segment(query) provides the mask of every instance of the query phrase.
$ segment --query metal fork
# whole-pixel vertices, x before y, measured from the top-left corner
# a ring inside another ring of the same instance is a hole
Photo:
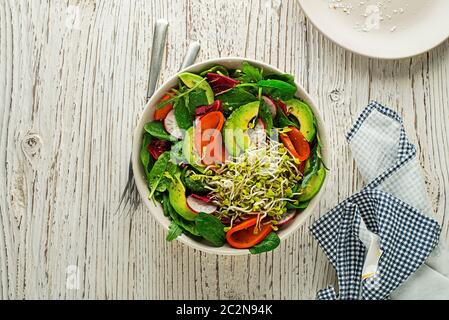
[[[147,94],[147,100],[151,99],[156,87],[162,62],[163,47],[165,42],[168,23],[164,20],[159,20],[156,24],[153,45],[149,80]],[[132,167],[132,160],[130,157],[130,160],[127,183],[123,191],[119,200],[119,204],[114,214],[116,214],[126,208],[125,215],[126,217],[132,209],[137,207],[139,203],[139,197],[135,183]],[[190,46],[183,60],[181,71],[194,63],[198,55],[200,48],[200,44],[197,42],[193,42]]]

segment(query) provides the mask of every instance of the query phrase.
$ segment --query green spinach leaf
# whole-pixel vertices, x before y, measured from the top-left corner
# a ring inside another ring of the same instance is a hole
[[[172,222],[169,227],[169,230],[166,239],[166,241],[170,242],[174,240],[180,236],[183,232],[183,230],[177,223],[173,222]]]
[[[169,217],[170,215],[170,205],[168,192],[167,194],[166,192],[162,194],[162,200],[160,202],[162,205],[164,216]]]
[[[206,94],[204,90],[197,89],[197,90],[191,92],[188,96],[188,103],[187,103],[189,111],[192,115],[195,115],[196,108],[203,106],[209,105],[208,100]]]
[[[234,88],[218,96],[217,95],[217,99],[222,101],[224,111],[227,116],[237,109],[241,106],[245,105],[252,102],[257,101],[257,98],[252,94],[244,89],[240,88]]]
[[[263,99],[259,110],[259,115],[263,122],[264,122],[266,130],[269,136],[271,133],[271,131],[273,127],[273,118],[268,106],[264,100]]]
[[[160,140],[164,140],[173,142],[178,141],[178,139],[170,135],[165,129],[162,122],[160,121],[152,121],[154,122],[147,123],[144,127],[145,131],[151,135],[152,137],[160,139]]]
[[[277,80],[273,79],[274,80],[262,80],[258,81],[258,86],[262,88],[264,94],[269,96],[273,98],[284,100],[288,100],[293,99],[297,91],[297,87],[281,80]]]
[[[225,226],[221,223],[219,219],[211,215],[203,213],[201,213],[196,217],[195,222],[197,229],[201,236],[213,245],[213,246],[220,247],[224,245],[226,241],[226,234],[224,230]]]
[[[169,161],[167,164],[166,170],[165,171],[162,175],[162,177],[157,186],[156,191],[162,193],[166,191],[170,185],[172,181],[172,177],[174,177],[178,169],[177,165]]]
[[[272,74],[265,77],[266,80],[278,80],[291,84],[292,86],[296,86],[294,78],[294,76],[290,74]]]
[[[186,105],[185,99],[181,99],[177,100],[174,106],[174,110],[176,121],[179,127],[182,129],[186,130],[193,126],[193,117]]]
[[[153,164],[153,160],[148,150],[148,145],[151,143],[152,139],[151,135],[147,133],[144,133],[140,155],[141,162],[144,169],[146,179],[148,180],[149,175],[151,168]]]
[[[291,126],[298,127],[296,128],[300,129],[298,125],[290,120],[285,114],[281,108],[277,108],[276,125],[279,128],[283,128]]]
[[[165,174],[170,158],[170,153],[168,152],[164,152],[155,163],[148,177],[148,184],[150,191],[150,196],[148,197],[152,198],[156,190],[160,191],[158,187],[161,181],[164,177],[164,172]]]
[[[279,246],[280,242],[280,239],[276,232],[271,232],[262,242],[250,249],[250,253],[253,254],[259,254],[265,252],[271,251],[275,249]]]

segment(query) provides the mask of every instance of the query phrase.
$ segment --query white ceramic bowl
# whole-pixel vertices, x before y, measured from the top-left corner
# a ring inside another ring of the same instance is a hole
[[[149,209],[154,218],[159,222],[164,229],[168,230],[170,224],[170,220],[164,216],[162,208],[160,204],[148,199],[149,193],[143,169],[140,160],[140,154],[145,124],[153,120],[155,106],[165,94],[169,90],[177,85],[177,76],[176,74],[157,90],[147,105],[135,130],[134,135],[132,157],[132,165],[136,184],[139,192],[144,203]],[[236,58],[221,58],[208,60],[204,62],[196,64],[182,71],[197,73],[203,71],[214,65],[222,65],[231,69],[235,69],[239,67],[246,61],[270,73],[282,73],[281,71],[264,63],[248,59]],[[199,242],[181,234],[178,240],[195,249],[210,253],[224,255],[244,255],[249,253],[249,250],[235,249],[226,244],[224,247],[216,248],[209,245],[205,242]],[[311,202],[308,208],[295,218],[295,220],[277,233],[283,241],[298,229],[306,220],[314,210],[323,192],[325,186],[323,186],[318,194]],[[310,105],[317,119],[318,129],[323,145],[323,157],[326,163],[328,163],[327,158],[329,152],[326,133],[323,125],[322,120],[315,103],[300,85],[298,84],[297,96]]]

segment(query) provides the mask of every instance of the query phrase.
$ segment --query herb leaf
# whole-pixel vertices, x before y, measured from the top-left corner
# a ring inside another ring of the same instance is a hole
[[[250,249],[250,253],[253,254],[259,254],[265,252],[271,251],[277,248],[278,247],[280,243],[280,239],[276,232],[271,232],[262,242]]]
[[[209,242],[216,247],[220,247],[224,245],[226,241],[226,234],[224,231],[225,226],[221,223],[219,219],[211,215],[203,213],[201,213],[196,217],[195,221],[197,229],[201,236]]]
[[[170,242],[174,240],[180,236],[183,232],[182,228],[176,223],[174,222],[172,222],[169,227],[169,231],[166,238],[166,241]]]
[[[274,98],[284,100],[288,100],[293,99],[295,95],[297,90],[296,86],[280,80],[273,79],[271,80],[262,80],[258,81],[258,85],[263,88],[263,93]]]
[[[256,83],[262,80],[263,80],[263,72],[262,70],[255,67],[246,62],[245,61],[242,65],[242,71],[243,73],[242,82],[256,82]]]
[[[179,140],[172,136],[165,130],[165,129],[162,122],[160,121],[152,121],[154,122],[147,123],[144,127],[145,131],[151,135],[151,136],[159,139],[174,142]]]

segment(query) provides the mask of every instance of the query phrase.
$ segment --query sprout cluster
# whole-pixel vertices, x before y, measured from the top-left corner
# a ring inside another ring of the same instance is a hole
[[[203,182],[211,192],[214,202],[219,206],[218,213],[220,218],[226,217],[231,219],[231,224],[237,218],[247,214],[257,214],[261,220],[268,216],[275,220],[280,218],[287,210],[286,205],[288,201],[293,202],[299,193],[295,193],[296,186],[302,177],[295,161],[289,154],[283,144],[269,138],[267,141],[253,146],[237,157],[233,158],[214,170],[208,169],[205,174],[193,174],[192,178]]]

